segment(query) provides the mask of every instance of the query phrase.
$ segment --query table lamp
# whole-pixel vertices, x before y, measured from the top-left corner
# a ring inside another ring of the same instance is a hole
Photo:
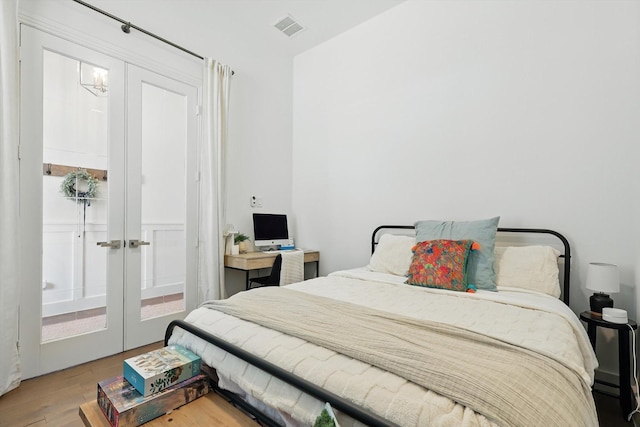
[[[620,290],[620,282],[618,266],[617,265],[602,263],[589,263],[587,274],[586,288],[595,291],[590,298],[590,308],[592,312],[602,313],[602,308],[607,307],[613,307],[613,300],[609,297],[608,293],[618,293]]]
[[[223,233],[223,237],[225,238],[225,255],[231,255],[234,243],[235,234],[239,233],[235,226],[231,224],[227,224]]]

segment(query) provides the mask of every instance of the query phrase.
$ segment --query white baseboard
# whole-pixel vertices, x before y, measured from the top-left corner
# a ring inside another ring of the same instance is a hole
[[[599,369],[596,369],[596,378],[599,380],[604,381],[615,384],[619,384],[619,374]],[[604,391],[615,394],[618,394],[619,390],[616,388],[607,386],[602,384],[596,383],[594,385],[594,389]]]

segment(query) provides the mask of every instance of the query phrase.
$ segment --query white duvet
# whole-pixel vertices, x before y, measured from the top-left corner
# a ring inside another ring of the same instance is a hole
[[[575,372],[585,384],[592,385],[597,362],[584,329],[572,311],[558,299],[542,294],[500,288],[499,292],[479,291],[475,295],[405,285],[403,277],[357,269],[333,273],[329,276],[289,285],[293,289],[417,318],[448,323],[527,348],[555,359]],[[293,337],[205,308],[199,308],[190,313],[186,320],[312,382],[334,393],[347,397],[357,404],[402,426],[494,426],[490,420],[448,399],[380,369]],[[170,342],[184,345],[200,355],[205,363],[215,368],[221,378],[220,385],[244,396],[251,402],[261,406],[288,426],[312,425],[324,404],[192,335],[176,328]],[[338,415],[343,427],[354,423]]]

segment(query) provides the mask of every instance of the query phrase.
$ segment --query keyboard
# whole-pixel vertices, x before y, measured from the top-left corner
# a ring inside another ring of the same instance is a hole
[[[299,250],[301,249],[295,248],[294,249],[278,250],[264,250],[260,251],[263,253],[270,254],[276,254],[286,252],[290,252]]]

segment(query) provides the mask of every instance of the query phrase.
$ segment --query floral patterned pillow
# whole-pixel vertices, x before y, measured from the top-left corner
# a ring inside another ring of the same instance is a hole
[[[457,291],[467,291],[467,265],[474,241],[470,240],[429,240],[415,244],[413,248],[414,253],[409,270],[407,283],[411,285],[445,289]]]

